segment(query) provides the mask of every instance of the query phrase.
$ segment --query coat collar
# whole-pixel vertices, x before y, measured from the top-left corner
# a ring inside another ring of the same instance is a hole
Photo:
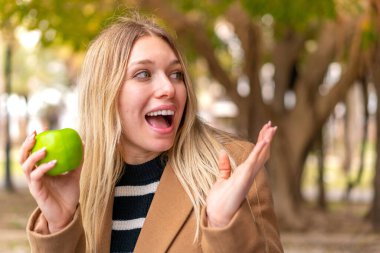
[[[192,205],[191,202],[170,165],[167,165],[164,171],[150,207],[134,251],[135,253],[152,252],[166,252],[169,246],[190,214],[192,209]]]
[[[167,164],[161,177],[159,185],[153,199],[142,229],[135,247],[134,253],[157,252],[166,252],[169,246],[190,214],[192,209],[191,201],[180,183],[171,166]],[[112,196],[107,207],[104,227],[104,231],[107,231],[108,238],[101,244],[101,252],[108,252],[110,248],[112,225],[113,196]]]

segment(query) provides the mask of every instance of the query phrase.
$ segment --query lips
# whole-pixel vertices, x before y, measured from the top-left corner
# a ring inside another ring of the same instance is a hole
[[[174,114],[175,114],[174,110],[168,109],[164,110],[158,110],[150,112],[145,115],[145,118],[149,125],[156,129],[160,129],[163,130],[171,128],[173,124]]]

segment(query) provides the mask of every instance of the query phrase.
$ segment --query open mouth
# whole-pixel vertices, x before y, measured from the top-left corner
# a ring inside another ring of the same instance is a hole
[[[170,110],[161,110],[157,111],[151,112],[145,115],[145,118],[149,125],[150,125],[155,128],[163,129],[171,127],[173,123],[174,113],[174,111]]]

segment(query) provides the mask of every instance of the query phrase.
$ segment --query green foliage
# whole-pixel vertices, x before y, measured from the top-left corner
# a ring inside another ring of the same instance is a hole
[[[42,32],[41,40],[42,46],[67,44],[76,51],[84,50],[89,43],[112,18],[125,12],[128,7],[129,0],[64,0],[0,0],[0,29],[4,30],[5,26],[10,30],[19,25],[25,26],[29,29],[38,29]],[[275,36],[289,28],[303,31],[311,25],[323,20],[336,18],[337,7],[353,11],[358,9],[357,0],[341,0],[339,5],[333,0],[320,0],[316,1],[304,0],[239,0],[243,7],[252,18],[259,21],[265,15],[270,15],[274,22],[272,26],[266,28],[275,31]],[[217,52],[227,52],[227,46],[215,33],[215,25],[219,18],[223,17],[228,8],[238,0],[222,0],[218,1],[210,0],[167,0],[164,4],[168,4],[185,15],[199,19],[206,30],[211,43]],[[192,38],[180,38],[181,45],[191,61],[197,58],[198,54],[194,50]],[[373,40],[373,33],[364,34],[369,40]]]
[[[41,41],[43,45],[60,44],[70,44],[76,51],[86,48],[89,42],[111,18],[125,12],[131,1],[125,0],[64,0],[0,0],[0,29],[11,29],[21,24],[26,26],[30,29],[39,29],[42,33]],[[311,22],[316,22],[327,19],[332,19],[336,17],[337,7],[353,11],[359,8],[357,0],[341,0],[338,5],[335,0],[320,0],[316,1],[304,0],[240,0],[240,2],[253,19],[259,19],[263,16],[268,14],[272,16],[277,29],[282,30],[287,27],[295,29],[302,29],[308,27]],[[226,11],[237,0],[221,0],[217,1],[211,0],[168,0],[165,4],[169,4],[184,14],[201,17],[205,25],[214,47],[219,48],[224,46],[215,35],[213,29],[216,19],[222,17]]]
[[[24,23],[29,29],[39,29],[42,33],[41,41],[43,45],[47,45],[57,43],[59,44],[66,43],[70,44],[75,50],[79,50],[85,48],[88,44],[90,40],[94,38],[101,28],[104,23],[104,20],[110,15],[111,9],[103,6],[102,1],[84,0],[73,0],[69,1],[51,0],[32,0],[28,5],[29,11]]]
[[[197,11],[195,12],[201,13],[209,18],[214,18],[223,14],[228,7],[235,1],[231,0],[221,0],[217,1],[211,0],[184,0],[180,1],[176,0],[171,0],[170,2],[173,6],[186,13],[187,12],[192,12]]]
[[[0,0],[0,29],[3,30],[8,30],[8,31],[13,29],[18,25],[20,24],[23,19],[27,14],[28,10],[27,6],[24,1],[20,0],[19,1],[9,0]]]
[[[223,16],[230,5],[236,1],[232,0],[222,0],[218,1],[208,0],[184,0],[180,1],[174,0],[169,0],[172,7],[173,7],[185,15],[196,17],[201,23],[207,34],[210,43],[213,48],[216,52],[222,52],[223,55],[222,58],[226,61],[230,63],[231,59],[226,59],[231,56],[223,53],[227,51],[227,45],[223,42],[218,37],[215,32],[215,25],[219,18],[223,18]],[[194,49],[192,38],[179,38],[180,44],[187,57],[190,62],[196,60],[199,55]],[[220,55],[217,53],[219,57]]]
[[[335,18],[337,14],[337,4],[335,0],[320,0],[316,1],[304,0],[253,0],[239,0],[243,7],[254,18],[259,18],[269,13],[275,20],[275,22],[284,26],[298,27],[300,28],[306,25],[311,21],[326,19],[326,18],[331,19]],[[209,17],[214,18],[223,15],[227,8],[232,4],[238,2],[231,0],[222,0],[218,1],[208,0],[184,0],[180,1],[172,0],[169,2],[183,12],[199,12]],[[343,0],[339,2],[341,6],[352,11],[353,9],[357,9],[359,5],[357,0]]]
[[[41,43],[45,46],[55,44],[69,44],[75,50],[81,50],[87,47],[89,41],[93,39],[112,16],[118,15],[124,11],[118,4],[118,1],[100,0],[102,1],[88,0],[69,0],[65,1],[57,0],[18,0],[14,1],[4,0],[0,0],[0,30],[6,28],[12,31],[17,25],[22,25],[32,30],[36,29],[40,30],[42,34],[41,39]]]
[[[379,39],[379,35],[376,31],[376,27],[373,21],[367,21],[362,24],[363,25],[361,43],[361,47],[365,50],[366,50],[373,46]]]
[[[347,13],[349,13],[353,15],[363,12],[363,6],[360,0],[343,0],[342,2],[341,0],[337,6],[337,8],[338,8]]]
[[[328,19],[333,19],[336,15],[336,6],[334,0],[320,0],[316,1],[304,0],[273,0],[269,1],[265,0],[257,0],[253,1],[249,0],[241,0],[242,4],[247,11],[254,17],[260,17],[266,14],[270,14],[277,25],[294,27],[296,29],[301,29],[308,25],[311,21],[316,21],[327,18]]]

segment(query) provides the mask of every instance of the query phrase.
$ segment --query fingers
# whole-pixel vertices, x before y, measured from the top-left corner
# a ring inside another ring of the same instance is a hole
[[[272,125],[271,121],[267,121],[269,122],[265,124],[260,131],[259,134],[257,142],[259,142],[263,140],[266,132],[269,130],[267,129],[271,129],[269,128],[273,126]]]
[[[225,151],[222,151],[219,156],[219,160],[218,163],[219,167],[220,179],[224,180],[229,178],[231,174],[231,167],[228,155],[227,154]]]
[[[41,180],[41,179],[45,174],[47,172],[51,169],[56,165],[57,160],[53,160],[46,163],[42,164],[32,171],[31,171],[30,175],[30,179],[33,181],[36,181]]]
[[[266,162],[269,158],[270,154],[270,145],[272,141],[277,130],[277,127],[271,127],[266,133],[264,137],[264,141],[269,144],[267,146],[267,147],[263,155],[266,156],[261,159],[264,159]]]
[[[56,163],[56,160],[43,164],[37,168],[36,163],[46,156],[46,149],[45,147],[31,154],[31,152],[35,144],[35,139],[36,133],[34,130],[25,140],[22,145],[20,149],[20,153],[19,162],[26,177],[29,182],[32,179],[38,179],[46,173],[46,172],[54,167]]]
[[[256,163],[260,163],[264,164],[269,157],[270,149],[270,145],[277,130],[277,127],[273,127],[271,126],[271,122],[269,122],[265,125],[264,125],[259,135],[259,139],[246,161],[247,162],[252,165]]]
[[[21,166],[28,180],[31,172],[35,169],[37,162],[44,158],[46,154],[46,148],[43,148],[39,150],[30,155],[22,164]]]
[[[261,141],[256,144],[251,152],[247,158],[245,162],[249,164],[249,167],[251,167],[259,161],[259,157],[261,157],[263,152],[268,145],[269,144],[265,141]]]
[[[34,130],[25,140],[22,145],[20,149],[20,153],[19,162],[21,164],[23,164],[28,157],[35,143],[35,139],[36,133]]]

